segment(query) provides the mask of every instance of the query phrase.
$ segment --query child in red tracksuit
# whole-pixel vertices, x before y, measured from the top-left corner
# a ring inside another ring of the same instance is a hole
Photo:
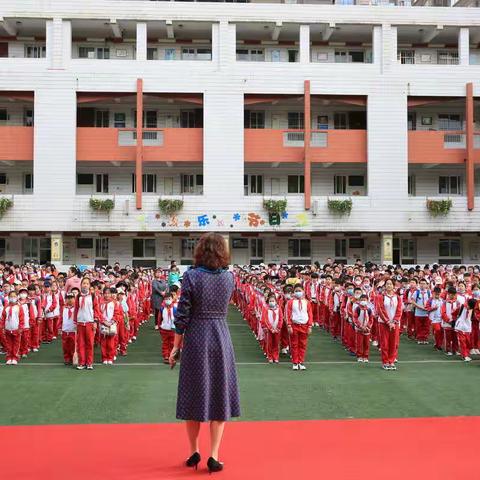
[[[357,361],[367,363],[369,362],[369,358],[370,336],[374,318],[372,310],[369,306],[368,298],[366,294],[362,294],[358,302],[353,305],[353,322],[355,330],[356,342],[356,349]]]
[[[6,354],[6,365],[17,365],[19,358],[21,336],[24,324],[24,310],[18,303],[17,295],[14,290],[9,293],[9,304],[4,308],[1,321],[0,329],[4,330],[4,338]]]
[[[304,292],[303,287],[299,285],[295,285],[294,290],[294,298],[287,303],[287,315],[286,319],[288,327],[288,331],[290,336],[292,362],[293,364],[293,370],[306,370],[304,363],[305,354],[307,349],[308,335],[310,335],[312,330],[313,320],[311,305],[304,297]]]
[[[116,305],[114,300],[112,297],[112,292],[110,288],[105,288],[103,294],[104,294],[102,303],[100,305],[101,316],[99,321],[100,335],[100,341],[102,357],[102,363],[105,365],[112,365],[115,357],[116,337],[118,331],[117,326],[117,322]]]
[[[32,315],[30,319],[30,347],[33,352],[38,352],[40,347],[40,330],[42,319],[41,301],[40,300],[36,293],[36,288],[33,284],[28,287],[28,297],[27,301],[31,304]]]
[[[469,299],[454,313],[455,319],[455,330],[457,337],[458,344],[461,355],[465,362],[469,362],[473,359],[469,356],[470,346],[470,339],[472,327],[471,319],[476,302],[474,299]]]
[[[28,297],[28,293],[27,289],[20,289],[18,297],[19,297],[18,303],[22,308],[24,312],[24,326],[22,331],[21,340],[20,353],[19,353],[22,358],[26,358],[30,350],[30,319],[34,316],[34,312],[30,304],[27,299]]]
[[[75,295],[71,293],[68,293],[65,298],[65,303],[61,309],[60,319],[61,317],[62,343],[62,347],[64,360],[64,364],[68,366],[73,364],[73,359],[76,347],[76,327],[74,321]]]
[[[158,322],[160,325],[160,329],[159,329],[162,340],[162,355],[164,363],[168,365],[170,354],[173,348],[175,333],[175,329],[174,322],[177,308],[177,304],[174,299],[171,293],[165,295],[163,304],[161,306],[159,313],[160,318]]]
[[[283,315],[282,310],[279,306],[275,294],[270,294],[267,300],[267,305],[263,308],[262,315],[262,323],[267,334],[267,356],[269,363],[279,363],[280,335],[283,322]]]

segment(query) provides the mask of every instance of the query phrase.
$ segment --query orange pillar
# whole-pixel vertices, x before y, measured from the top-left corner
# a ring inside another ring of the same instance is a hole
[[[467,204],[468,210],[473,210],[474,208],[475,187],[474,178],[474,112],[473,89],[473,84],[469,82],[466,86],[466,146],[467,150],[466,167]]]
[[[143,79],[137,79],[137,93],[136,116],[136,166],[135,170],[136,176],[136,209],[142,209],[142,188],[143,166]]]
[[[311,109],[310,86],[310,80],[305,80],[304,83],[304,171],[305,191],[304,195],[305,209],[309,210],[311,206],[311,169],[310,150],[311,128]]]

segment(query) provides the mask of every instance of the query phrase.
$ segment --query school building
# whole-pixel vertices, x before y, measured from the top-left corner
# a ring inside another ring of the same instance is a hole
[[[127,0],[49,0],[1,0],[0,11],[0,258],[17,262],[51,260],[57,264],[101,264],[168,265],[171,259],[189,265],[195,243],[202,231],[219,231],[229,239],[234,263],[286,262],[308,263],[330,257],[350,264],[357,259],[391,263],[480,263],[480,9],[478,0],[351,0],[335,1],[293,0],[202,2]]]

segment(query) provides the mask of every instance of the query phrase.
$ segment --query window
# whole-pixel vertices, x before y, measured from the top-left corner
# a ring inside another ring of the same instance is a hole
[[[439,194],[456,195],[461,195],[462,186],[461,183],[461,176],[439,176]]]
[[[77,238],[76,243],[76,248],[79,249],[93,249],[93,238]]]
[[[304,129],[304,116],[303,112],[288,112],[288,129]]]
[[[109,178],[108,174],[96,174],[96,193],[108,193],[109,189]]]
[[[34,193],[33,192],[34,185],[33,180],[33,174],[31,173],[25,173],[23,177],[24,182],[23,183],[23,193],[28,194]]]
[[[335,50],[335,63],[365,63],[365,52],[360,50]]]
[[[439,263],[462,263],[461,243],[461,239],[439,239]]]
[[[311,244],[310,239],[289,239],[288,244],[288,253],[289,259],[300,261],[304,261],[309,264],[311,256]]]
[[[107,110],[102,111],[98,110],[95,113],[95,127],[106,128],[110,127],[109,126],[109,111]]]
[[[263,175],[244,175],[244,194],[247,195],[263,194]]]
[[[416,130],[416,114],[415,112],[412,112],[408,113],[408,130]]]
[[[25,111],[24,109],[23,126],[29,127],[32,127],[34,124],[34,111],[30,109],[26,109]]]
[[[335,259],[346,259],[347,257],[347,240],[345,239],[335,239]]]
[[[334,129],[347,129],[348,127],[347,114],[345,113],[335,113],[334,116]]]
[[[203,194],[203,174],[181,174],[181,194],[195,194],[199,195]]]
[[[95,240],[95,257],[97,258],[108,259],[109,242],[109,238],[98,238],[96,239]]]
[[[157,174],[142,174],[142,193],[157,193]],[[136,174],[132,174],[132,193],[136,193]]]
[[[91,47],[79,47],[79,58],[96,59],[110,59],[110,49],[107,47],[97,47],[99,48]]]
[[[438,61],[437,63],[439,64],[448,65],[455,65],[459,63],[459,60],[458,51],[438,51],[437,57]]]
[[[0,173],[0,185],[7,185],[8,183],[8,177],[6,173]]]
[[[417,195],[416,194],[416,187],[415,176],[413,175],[409,175],[408,178],[408,195],[413,196]]]
[[[288,62],[293,63],[298,61],[298,50],[288,50]]]
[[[415,263],[416,255],[416,243],[414,239],[401,239],[401,251],[402,263],[407,264],[411,264]]]
[[[147,111],[143,111],[143,119],[142,124],[143,122],[143,128],[157,128],[157,111],[155,110],[151,110]],[[138,127],[137,126],[137,112],[135,109],[133,112],[133,118],[134,128]]]
[[[249,240],[251,241],[250,242],[251,264],[258,264],[263,262],[264,254],[264,243],[263,239],[257,238],[253,238]]]
[[[192,263],[194,250],[197,243],[199,239],[191,238],[185,238],[181,240],[181,264],[183,265],[187,264],[188,265]]]
[[[349,176],[348,177],[348,185],[351,187],[363,187],[365,184],[363,175],[351,175]]]
[[[349,241],[349,248],[352,249],[363,249],[365,243],[363,238],[350,238]]]
[[[155,239],[133,239],[133,258],[155,258]]]
[[[265,129],[265,111],[252,111],[246,110],[244,118],[244,128],[255,129]]]
[[[180,127],[183,128],[195,128],[196,124],[196,118],[195,111],[181,111],[180,120]]]
[[[25,48],[25,58],[45,58],[46,56],[46,46],[36,45],[26,45]]]
[[[0,109],[0,122],[4,122],[8,121],[9,117],[8,118],[8,113],[6,109]]]
[[[77,174],[77,185],[93,185],[94,183],[94,175],[92,174],[84,174],[81,173]]]
[[[343,175],[335,175],[334,178],[334,194],[346,194],[347,188],[347,177]]]
[[[6,247],[6,239],[4,238],[0,238],[0,259],[5,259]]]
[[[280,62],[281,60],[281,50],[276,49],[271,51],[271,61],[274,62]]]
[[[260,61],[264,61],[265,57],[264,50],[260,49],[237,49],[236,52],[236,59],[239,61],[253,61],[251,62]]]
[[[124,113],[115,113],[114,116],[114,127],[117,128],[126,128],[126,114]]]
[[[232,239],[232,248],[235,249],[248,249],[248,238],[236,238]]]
[[[443,131],[454,130],[462,130],[462,118],[460,114],[438,114],[438,125],[439,129]]]
[[[23,251],[24,263],[29,262],[33,262],[43,264],[47,262],[51,261],[51,242],[50,238],[43,238],[27,237],[23,239]]]
[[[305,189],[305,186],[304,175],[288,175],[288,193],[291,194],[295,194],[304,193]]]
[[[175,60],[176,58],[176,49],[174,48],[166,48],[164,52],[164,59],[167,60]]]
[[[210,48],[182,48],[182,60],[211,60],[211,56],[212,56]]]
[[[148,47],[147,50],[147,60],[158,60],[158,49],[153,47]]]
[[[413,50],[399,50],[398,53],[398,61],[402,64],[415,64],[415,51]]]

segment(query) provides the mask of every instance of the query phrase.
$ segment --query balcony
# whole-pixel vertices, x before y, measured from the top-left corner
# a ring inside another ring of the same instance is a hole
[[[0,126],[0,161],[33,161],[33,127],[15,126]]]
[[[408,147],[409,163],[429,164],[464,164],[466,156],[466,140],[464,131],[408,131]],[[475,162],[480,162],[480,133],[474,134]]]
[[[297,130],[250,129],[245,129],[245,162],[304,162],[304,132]],[[311,135],[311,157],[313,162],[324,163],[367,163],[367,130],[312,130]]]
[[[166,128],[164,129],[144,129],[143,134],[144,143],[143,158],[144,162],[165,162],[169,161],[188,162],[203,162],[203,128]],[[122,162],[129,161],[135,161],[136,155],[136,131],[132,129],[80,127],[77,130],[77,161],[118,161]]]

